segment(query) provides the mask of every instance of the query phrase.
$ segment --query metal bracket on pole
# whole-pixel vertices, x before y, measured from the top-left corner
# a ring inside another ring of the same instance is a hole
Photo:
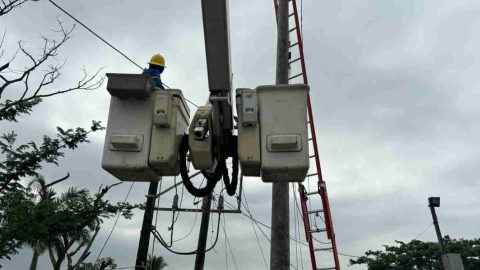
[[[182,208],[164,207],[154,207],[140,206],[139,208],[140,210],[144,210],[147,208],[153,208],[153,210],[162,211],[167,211],[190,212],[207,212],[220,213],[218,212],[225,213],[242,213],[241,208],[242,201],[241,196],[243,188],[243,174],[240,175],[239,192],[239,196],[237,196],[237,201],[238,205],[236,210],[221,210],[213,209],[204,211],[203,209]],[[175,188],[183,183],[183,180],[175,185],[172,186],[159,193],[158,195],[147,195],[145,196],[150,197],[157,198]],[[190,176],[190,178],[194,177],[201,173],[202,172],[198,172]]]
[[[157,195],[154,197],[157,198],[173,189],[176,187],[177,187],[183,184],[183,181],[181,181],[176,184],[168,188],[161,192]],[[198,172],[188,177],[190,178],[190,179],[200,174],[201,172],[202,171],[198,171]]]

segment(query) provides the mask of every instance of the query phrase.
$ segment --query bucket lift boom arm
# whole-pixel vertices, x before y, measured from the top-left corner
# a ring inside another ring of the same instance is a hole
[[[209,101],[212,105],[213,109],[213,127],[218,149],[223,149],[229,146],[229,138],[232,134],[233,126],[232,97],[232,78],[230,54],[229,17],[228,8],[228,0],[202,0],[202,9],[206,56],[210,96],[209,94]]]

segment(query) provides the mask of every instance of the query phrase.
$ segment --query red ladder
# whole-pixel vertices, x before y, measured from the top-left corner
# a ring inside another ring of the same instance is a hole
[[[308,243],[313,270],[340,270],[340,268],[332,219],[330,209],[326,186],[326,182],[323,180],[320,163],[316,138],[313,114],[312,112],[310,96],[309,95],[307,101],[308,111],[308,115],[311,133],[311,140],[313,143],[314,155],[310,157],[315,159],[315,164],[318,172],[306,176],[318,176],[318,189],[312,192],[308,192],[303,184],[299,183],[299,189],[306,239]],[[293,13],[289,14],[289,18],[294,15],[295,26],[289,30],[289,34],[296,30],[296,34],[297,42],[290,45],[290,48],[297,46],[299,50],[300,57],[289,62],[290,66],[300,60],[302,72],[289,78],[291,80],[303,75],[304,84],[308,84],[301,32],[298,15],[296,0],[291,0],[293,8]],[[331,251],[333,254],[335,267],[317,268],[315,254],[316,251]],[[329,240],[331,240],[331,247],[325,248],[314,248],[313,244],[312,233],[320,233],[325,231]],[[311,230],[309,215],[323,213],[326,227],[322,229]],[[319,194],[321,198],[323,209],[308,211],[306,202],[308,198],[307,196],[316,195],[314,194]],[[278,19],[278,0],[274,0],[275,11]]]

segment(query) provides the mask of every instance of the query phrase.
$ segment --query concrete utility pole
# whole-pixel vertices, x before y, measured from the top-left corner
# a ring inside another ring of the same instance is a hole
[[[271,247],[271,256],[270,260],[271,270],[290,270],[290,253],[289,230],[289,182],[283,183],[272,183],[272,214]],[[276,81],[276,85],[288,84],[288,55],[289,39],[288,4],[289,0],[278,0],[278,7],[277,40],[277,58]]]
[[[205,253],[207,241],[209,222],[210,216],[210,212],[212,200],[212,195],[210,195],[203,197],[202,208],[203,211],[202,216],[201,225],[199,235],[197,251],[194,270],[203,270],[204,268],[205,257]]]
[[[139,244],[135,266],[135,270],[145,270],[147,266],[147,258],[149,246],[150,235],[153,217],[155,200],[155,196],[158,188],[158,182],[150,182],[148,195],[145,209],[144,216]]]

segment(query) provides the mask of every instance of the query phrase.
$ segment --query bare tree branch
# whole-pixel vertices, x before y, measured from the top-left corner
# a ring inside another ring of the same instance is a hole
[[[32,61],[32,67],[26,68],[22,74],[16,78],[8,80],[4,76],[0,77],[6,82],[0,86],[0,98],[5,89],[9,86],[15,83],[22,81],[29,74],[35,70],[43,64],[50,58],[55,58],[58,54],[58,49],[66,42],[72,37],[72,33],[75,28],[75,24],[69,29],[64,28],[62,23],[57,17],[57,22],[60,27],[60,30],[51,30],[54,32],[63,34],[61,40],[57,42],[56,40],[48,38],[42,35],[41,36],[44,44],[43,48],[43,52],[41,56],[37,59],[34,58],[32,54],[25,49],[25,44],[22,40],[18,42],[19,51],[20,51],[27,57]],[[12,62],[17,53],[15,53],[14,57],[8,62]],[[58,68],[59,70],[64,65],[59,65]]]
[[[63,181],[67,180],[70,176],[70,175],[68,172],[67,175],[64,177],[60,179],[50,183],[46,185],[47,188],[52,186]]]
[[[49,71],[46,73],[45,73],[43,78],[41,82],[38,86],[33,96],[36,96],[41,89],[43,87],[52,83],[57,79],[59,78],[61,74],[60,71],[64,66],[66,62],[66,59],[63,64],[54,66],[53,65],[49,65]],[[48,77],[48,79],[45,83],[45,81]]]
[[[3,70],[8,68],[10,63],[8,63],[0,67],[0,72],[3,71]],[[2,76],[0,75],[3,80],[6,81],[6,79]]]
[[[8,13],[17,7],[30,0],[9,0],[7,4],[4,0],[2,0],[0,6],[0,16],[2,16]],[[34,1],[39,1],[37,0],[31,0]]]
[[[84,75],[85,73],[84,78],[77,83],[77,86],[51,93],[42,95],[38,95],[38,93],[43,86],[51,84],[61,75],[55,69],[46,74],[43,81],[39,86],[34,94],[28,98],[24,98],[26,91],[20,100],[3,103],[0,103],[0,121],[3,120],[15,121],[18,114],[23,113],[29,113],[27,112],[19,112],[18,107],[26,106],[28,110],[32,107],[40,102],[42,97],[44,98],[66,93],[77,90],[95,90],[99,88],[103,83],[105,79],[105,76],[99,76],[100,72],[104,69],[102,67],[90,77],[85,77],[89,75],[83,69]],[[30,102],[32,105],[30,106]]]
[[[25,89],[23,94],[21,98],[19,99],[22,100],[24,98],[29,89],[28,81],[30,76],[30,73],[28,73],[26,77],[24,82],[25,86]]]
[[[76,90],[94,90],[98,88],[103,84],[105,77],[99,73],[104,69],[101,68],[91,76],[84,67],[82,69],[83,77],[78,81],[77,85],[64,90],[61,90],[47,94],[41,94],[42,89],[53,84],[62,74],[61,70],[65,67],[66,61],[55,64],[49,64],[47,69],[41,75],[39,82],[32,88],[30,84],[32,80],[31,77],[33,72],[46,64],[47,60],[52,58],[55,59],[58,55],[58,49],[72,37],[72,33],[75,27],[75,23],[71,28],[65,28],[61,20],[57,17],[58,29],[51,29],[52,32],[61,34],[60,40],[51,39],[42,35],[40,37],[43,41],[43,46],[41,49],[41,55],[37,58],[30,52],[26,48],[24,40],[18,41],[18,48],[10,61],[0,67],[0,78],[3,82],[0,86],[0,100],[7,87],[20,82],[24,84],[24,88],[21,97],[17,100],[6,100],[0,103],[0,120],[17,121],[17,117],[23,114],[29,114],[34,106],[38,105],[44,98],[66,93]],[[30,60],[31,64],[30,66],[21,71],[10,69],[12,61],[16,58],[19,53],[23,55]],[[0,50],[5,36],[4,33],[0,46]],[[19,1],[17,0],[8,0],[11,1]],[[35,91],[32,93],[28,92]]]
[[[57,256],[58,258],[56,264],[54,264],[54,268],[55,270],[59,270],[63,261],[67,255],[68,254],[68,250],[71,248],[78,238],[80,234],[78,230],[76,231],[75,231],[72,237],[68,238],[68,236],[64,234],[62,237],[64,244],[60,244],[60,246],[57,251]]]
[[[75,254],[79,252],[84,245],[80,244],[79,244],[75,250],[71,252],[67,253],[67,257],[69,261],[68,265],[70,266],[72,263],[71,257],[75,256]]]
[[[52,245],[48,244],[47,246],[48,246],[49,255],[52,265],[56,265],[57,261],[55,257]]]
[[[68,265],[68,270],[75,270],[79,267],[81,263],[85,261],[86,259],[90,254],[90,249],[100,229],[100,225],[98,222],[96,229],[95,227],[95,232],[93,236],[91,238],[82,254],[77,261],[74,266]],[[73,253],[72,257],[74,255]]]
[[[7,30],[5,29],[4,33],[2,37],[2,39],[0,43],[0,48],[1,50],[0,55],[0,59],[2,58],[5,51],[5,49],[1,49],[3,45],[3,41],[4,42]],[[0,69],[0,73],[2,70],[4,69]],[[3,0],[2,1],[3,3]]]

